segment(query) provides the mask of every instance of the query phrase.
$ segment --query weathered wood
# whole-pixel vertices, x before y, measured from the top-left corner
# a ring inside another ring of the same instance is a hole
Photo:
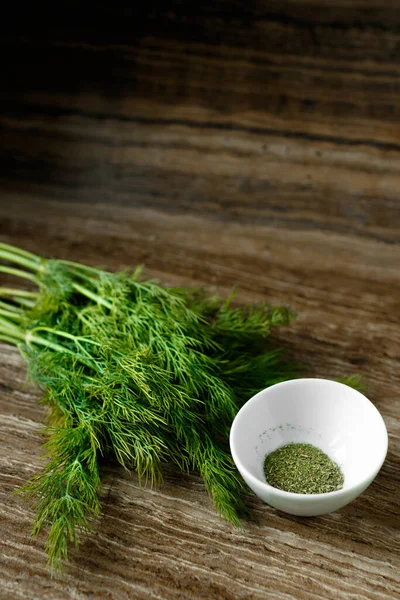
[[[189,7],[180,2],[135,9],[99,8],[92,24],[85,12],[70,25],[66,13],[49,35],[41,25],[4,31],[0,44],[8,60],[0,103],[1,146],[0,151],[0,239],[40,253],[118,269],[144,262],[149,274],[169,284],[204,285],[225,295],[236,284],[240,301],[266,300],[293,305],[299,319],[278,338],[299,361],[309,364],[309,374],[332,377],[361,372],[369,384],[368,395],[385,418],[390,438],[388,457],[377,479],[361,497],[337,513],[310,519],[286,516],[248,496],[257,519],[238,532],[217,517],[199,478],[182,476],[170,467],[160,490],[140,489],[136,476],[113,466],[104,469],[103,513],[92,534],[71,557],[62,577],[52,580],[45,567],[44,538],[30,539],[31,511],[18,496],[10,495],[41,465],[43,408],[39,404],[40,392],[26,383],[25,365],[16,350],[0,344],[0,483],[1,505],[0,598],[14,599],[255,599],[391,599],[400,596],[399,482],[400,434],[398,391],[400,387],[400,114],[399,75],[400,11],[390,0],[248,2],[220,0]]]

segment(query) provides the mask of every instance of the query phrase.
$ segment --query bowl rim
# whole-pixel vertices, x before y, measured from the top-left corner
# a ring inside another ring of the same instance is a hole
[[[264,489],[269,492],[274,494],[278,497],[289,499],[306,499],[310,501],[338,497],[349,494],[354,488],[359,488],[366,484],[366,488],[373,481],[380,470],[385,460],[388,449],[388,435],[386,425],[382,416],[374,404],[363,394],[357,390],[339,381],[318,377],[304,377],[302,378],[292,379],[277,383],[261,390],[244,403],[236,415],[232,423],[230,431],[229,439],[231,455],[240,474],[243,471],[248,479],[257,486],[261,484]],[[384,439],[383,449],[376,468],[367,476],[348,487],[344,487],[339,490],[328,492],[313,494],[309,494],[289,492],[272,486],[267,482],[255,477],[242,463],[235,448],[234,439],[235,433],[239,426],[240,415],[249,404],[255,401],[261,395],[278,386],[282,387],[296,384],[304,381],[311,382],[322,382],[332,384],[351,389],[355,394],[360,396],[363,400],[370,404],[376,413],[379,421],[383,427]]]

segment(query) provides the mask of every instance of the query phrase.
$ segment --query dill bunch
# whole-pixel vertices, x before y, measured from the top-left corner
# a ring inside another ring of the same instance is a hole
[[[39,287],[37,292],[0,287],[0,340],[16,345],[27,362],[29,376],[44,392],[43,402],[49,406],[46,449],[49,462],[21,490],[34,499],[35,517],[33,533],[37,534],[44,527],[48,528],[46,547],[51,568],[58,571],[67,557],[69,544],[78,545],[81,534],[87,532],[100,509],[101,483],[99,461],[102,456],[115,458],[124,468],[135,469],[142,483],[161,484],[164,463],[172,462],[185,472],[196,471],[200,474],[219,514],[237,526],[246,510],[242,495],[245,485],[235,468],[228,446],[229,431],[233,418],[242,404],[262,388],[296,376],[298,367],[285,361],[282,350],[273,346],[270,336],[271,327],[287,325],[295,315],[286,307],[270,307],[263,303],[242,307],[232,307],[233,296],[225,301],[199,290],[165,287],[154,281],[143,281],[140,269],[115,274],[68,261],[48,260],[12,246],[0,243],[0,271],[31,281]]]

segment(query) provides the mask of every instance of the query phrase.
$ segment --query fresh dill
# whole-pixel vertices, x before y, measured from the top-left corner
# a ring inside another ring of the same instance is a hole
[[[170,461],[186,472],[194,470],[200,473],[219,513],[237,526],[246,509],[242,496],[244,484],[236,470],[228,448],[229,429],[236,412],[247,399],[264,387],[295,376],[298,369],[285,361],[281,350],[273,347],[269,337],[272,326],[289,324],[294,315],[287,307],[269,307],[263,303],[246,307],[231,307],[232,298],[223,301],[200,290],[165,287],[154,281],[142,281],[141,270],[114,274],[67,261],[48,260],[7,244],[0,244],[1,271],[38,284],[37,292],[0,287],[0,340],[17,345],[27,363],[30,377],[44,392],[44,401],[50,408],[47,448],[48,462],[21,490],[35,502],[35,535],[45,526],[49,528],[46,546],[50,566],[57,571],[67,556],[69,543],[77,545],[80,533],[89,531],[91,521],[100,511],[99,495],[101,491],[99,460],[101,456],[114,456],[126,469],[136,469],[140,482],[154,484],[162,482],[163,463]]]

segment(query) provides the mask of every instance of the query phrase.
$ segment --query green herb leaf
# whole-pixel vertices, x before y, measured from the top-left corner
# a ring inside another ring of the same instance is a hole
[[[99,459],[101,455],[114,457],[123,467],[136,469],[142,483],[158,484],[162,481],[162,465],[169,460],[186,472],[192,469],[200,473],[219,513],[237,526],[246,510],[242,497],[245,485],[237,472],[229,451],[228,440],[231,423],[240,406],[252,395],[267,386],[297,375],[299,367],[286,363],[283,351],[275,347],[270,336],[271,327],[289,324],[294,315],[287,307],[270,307],[263,303],[242,307],[232,307],[232,299],[223,301],[200,290],[164,287],[155,281],[141,281],[140,270],[115,274],[66,261],[48,260],[0,243],[0,250],[8,262],[13,262],[38,284],[39,292],[22,295],[20,290],[1,289],[0,339],[18,345],[28,365],[30,378],[45,392],[43,402],[51,407],[47,446],[49,463],[22,490],[35,499],[36,512],[34,534],[49,526],[46,546],[51,566],[58,570],[67,555],[69,543],[78,544],[80,534],[88,531],[92,520],[100,511],[99,495],[100,489]]]

